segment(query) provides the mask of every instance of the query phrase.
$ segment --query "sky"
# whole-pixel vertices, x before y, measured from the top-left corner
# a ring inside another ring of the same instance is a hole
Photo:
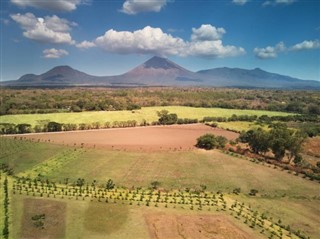
[[[320,0],[146,0],[0,0],[1,4],[0,29],[1,33],[0,72],[1,81],[15,80],[27,73],[41,74],[58,65],[68,65],[75,69],[97,76],[115,75],[125,73],[155,55],[165,57],[190,70],[195,71],[220,67],[226,67],[250,69],[259,68],[267,71],[304,79],[320,81]]]

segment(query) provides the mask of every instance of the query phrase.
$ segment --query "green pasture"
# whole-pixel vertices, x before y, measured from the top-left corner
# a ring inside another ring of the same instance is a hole
[[[318,182],[305,179],[298,175],[271,166],[259,164],[243,159],[224,154],[216,150],[210,151],[197,150],[186,152],[155,152],[151,153],[143,152],[131,152],[97,149],[83,149],[75,148],[82,153],[72,153],[75,149],[62,146],[45,143],[23,141],[0,137],[1,146],[6,145],[0,157],[0,163],[9,163],[16,173],[20,174],[37,171],[43,172],[42,177],[61,182],[67,177],[71,183],[79,178],[84,178],[90,185],[95,179],[98,185],[104,185],[110,177],[117,186],[149,188],[151,181],[160,181],[160,187],[168,190],[189,188],[194,189],[201,189],[201,185],[205,185],[208,191],[230,193],[236,188],[241,188],[241,196],[232,196],[240,201],[250,205],[260,212],[265,212],[276,220],[281,219],[283,223],[314,238],[319,238],[320,234],[317,229],[320,225],[319,214],[320,186]],[[78,232],[82,232],[88,236],[95,227],[95,225],[80,230],[81,223],[95,223],[92,218],[86,220],[77,208],[83,208],[83,214],[89,205],[72,200],[72,205],[68,206],[66,238],[71,238]],[[251,189],[259,190],[256,197],[248,195]],[[71,216],[80,222],[69,226]],[[124,220],[142,220],[141,218],[129,217]],[[87,209],[91,211],[99,212],[99,209]],[[134,227],[130,222],[125,227]],[[16,210],[19,206],[13,206],[12,210]],[[120,236],[114,238],[125,238],[124,234]],[[48,170],[48,166],[54,168],[54,170]],[[68,153],[61,155],[66,149]],[[98,234],[96,238],[100,238]]]
[[[158,120],[157,112],[163,110],[167,110],[171,113],[176,113],[179,118],[187,118],[198,119],[200,120],[207,116],[214,117],[230,117],[234,114],[239,115],[255,115],[259,116],[263,115],[274,116],[282,116],[289,115],[290,113],[256,110],[243,110],[233,109],[211,108],[200,108],[177,106],[164,106],[162,107],[145,107],[139,110],[129,111],[99,111],[72,113],[61,113],[39,114],[4,115],[0,117],[0,123],[7,123],[20,124],[25,123],[33,125],[31,126],[39,125],[41,121],[52,121],[60,123],[71,123],[75,124],[100,122],[102,125],[106,122],[124,121],[131,120],[135,120],[139,123],[145,120],[150,123]]]

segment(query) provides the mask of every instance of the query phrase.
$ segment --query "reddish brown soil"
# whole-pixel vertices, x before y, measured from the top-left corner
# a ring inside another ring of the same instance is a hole
[[[66,207],[66,203],[51,200],[41,199],[24,199],[24,209],[22,221],[21,238],[46,239],[64,238],[65,234],[65,221]],[[43,221],[44,224],[43,227],[35,227],[35,222],[31,217],[42,214],[45,214],[45,218]]]
[[[203,134],[210,133],[224,136],[230,140],[235,140],[239,135],[236,133],[199,124],[194,124],[192,125],[181,125],[165,126],[145,127],[110,129],[106,129],[86,131],[62,132],[55,133],[33,134],[22,136],[27,138],[42,141],[60,144],[73,145],[75,144],[79,146],[82,144],[86,147],[99,147],[126,150],[188,150],[193,149],[197,138]]]
[[[144,215],[149,229],[150,237],[156,239],[179,239],[183,238],[212,239],[247,239],[254,238],[243,231],[224,217],[223,216],[201,215],[180,215],[157,213],[159,214]]]
[[[319,157],[320,159],[320,137],[313,137],[315,138],[311,138],[307,139],[303,146],[304,152],[305,153],[312,156]]]

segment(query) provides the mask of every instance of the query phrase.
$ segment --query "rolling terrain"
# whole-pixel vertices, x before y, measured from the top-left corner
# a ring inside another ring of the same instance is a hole
[[[264,71],[258,68],[250,70],[235,68],[218,68],[203,70],[197,72],[193,72],[188,70],[165,58],[155,56],[144,63],[124,74],[113,76],[103,76],[99,77],[86,74],[67,66],[58,66],[40,75],[31,74],[27,74],[14,81],[1,82],[1,86],[13,86],[20,87],[27,86],[32,87],[65,86],[98,86],[121,87],[156,86],[173,86],[177,87],[186,86],[223,87],[256,88],[302,89],[320,89],[320,81],[303,80],[291,77]]]

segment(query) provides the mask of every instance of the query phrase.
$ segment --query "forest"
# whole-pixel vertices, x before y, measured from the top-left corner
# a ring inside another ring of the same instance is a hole
[[[231,109],[250,109],[259,110],[282,111],[303,114],[320,115],[320,101],[319,92],[315,91],[285,91],[279,90],[245,89],[213,88],[179,88],[157,87],[155,88],[136,88],[132,89],[120,88],[72,88],[50,89],[16,89],[4,88],[1,90],[0,103],[0,115],[15,114],[22,114],[71,112],[94,111],[103,111],[134,110],[149,106],[185,106],[211,108],[215,107]]]

